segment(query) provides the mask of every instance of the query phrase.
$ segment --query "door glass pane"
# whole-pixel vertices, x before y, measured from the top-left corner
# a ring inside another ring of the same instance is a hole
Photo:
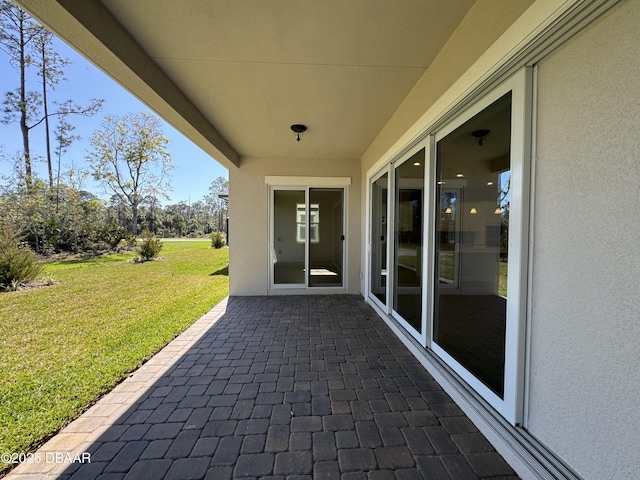
[[[308,286],[343,286],[343,246],[344,240],[343,217],[343,188],[310,188],[309,193],[309,267]]]
[[[371,267],[370,290],[373,295],[386,305],[387,301],[386,289],[387,283],[387,216],[388,190],[388,173],[386,173],[372,183],[371,234]]]
[[[306,207],[304,190],[274,190],[273,249],[272,255],[273,261],[273,274],[274,284],[305,284],[305,247],[306,225]]]
[[[422,266],[423,244],[423,198],[425,163],[425,151],[422,149],[395,169],[395,202],[394,215],[395,219],[394,270],[394,284],[393,309],[419,333],[422,329]]]
[[[506,311],[506,276],[508,257],[508,231],[510,188],[511,94],[509,93],[455,130],[437,143],[436,263],[434,341],[501,398],[504,394]]]

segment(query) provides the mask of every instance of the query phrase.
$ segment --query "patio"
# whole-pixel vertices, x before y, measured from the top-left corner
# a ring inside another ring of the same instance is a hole
[[[217,479],[245,478],[298,479],[437,479],[518,478],[513,471],[370,307],[357,295],[324,296],[231,297],[219,304],[74,422],[37,451],[40,463],[22,464],[9,475],[8,479]],[[90,461],[68,463],[69,458],[86,459],[89,453]],[[63,452],[70,457],[54,456]]]

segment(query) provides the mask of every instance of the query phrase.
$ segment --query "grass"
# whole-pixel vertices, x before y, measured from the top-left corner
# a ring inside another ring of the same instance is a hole
[[[87,408],[228,294],[228,249],[213,250],[208,240],[185,242],[164,241],[159,260],[133,264],[134,253],[108,255],[86,259],[63,260],[47,263],[45,269],[46,275],[53,275],[59,283],[48,287],[0,294],[0,323],[2,330],[0,337],[0,452],[19,453],[32,450]],[[0,474],[9,466],[0,463]]]

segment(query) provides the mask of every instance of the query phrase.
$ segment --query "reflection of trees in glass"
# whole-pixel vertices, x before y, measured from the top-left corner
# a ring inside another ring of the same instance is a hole
[[[500,217],[500,259],[503,261],[507,261],[508,257],[508,237],[509,223],[510,201],[510,184],[511,182],[510,171],[506,171],[499,174],[500,185],[500,189],[498,193],[498,203],[501,210]]]

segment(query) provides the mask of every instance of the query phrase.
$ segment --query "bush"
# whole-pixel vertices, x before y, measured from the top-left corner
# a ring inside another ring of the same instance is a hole
[[[99,232],[99,239],[106,243],[111,250],[115,249],[122,240],[126,238],[128,234],[125,229],[116,222],[113,221],[103,226]]]
[[[160,239],[154,238],[154,234],[148,230],[145,229],[142,233],[143,240],[137,250],[138,254],[139,254],[143,261],[149,261],[157,257],[162,248],[162,244]]]
[[[217,249],[224,247],[226,244],[226,238],[223,232],[215,231],[210,234],[212,248],[216,248]]]
[[[21,242],[21,238],[10,223],[6,223],[0,231],[0,288],[8,291],[13,290],[17,290],[24,284],[33,280],[42,273],[43,267],[35,253],[25,244]]]

